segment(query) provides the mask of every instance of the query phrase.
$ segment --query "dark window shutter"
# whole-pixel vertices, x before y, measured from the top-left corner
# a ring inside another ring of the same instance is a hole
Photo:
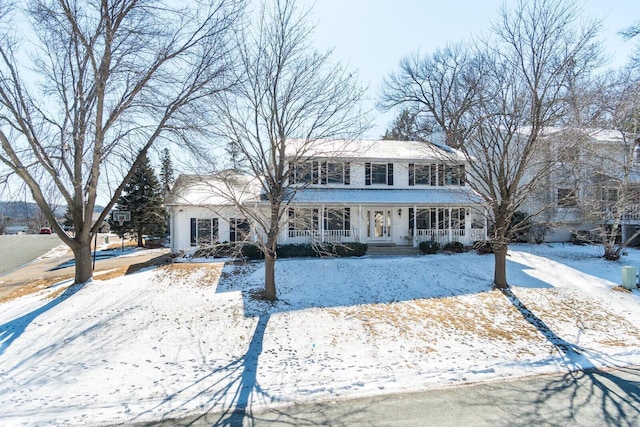
[[[288,165],[288,171],[289,183],[291,184],[295,184],[295,166],[293,162],[289,162]]]
[[[465,167],[464,165],[460,165],[459,171],[460,175],[460,179],[459,181],[461,186],[463,186],[466,184]]]
[[[393,184],[393,163],[388,163],[387,172],[388,176],[387,179],[387,184],[390,186],[394,185]]]
[[[197,245],[196,226],[196,218],[190,218],[191,234],[190,242],[191,246],[195,246]]]
[[[323,223],[323,229],[325,232],[328,228],[328,210],[326,207],[323,211],[323,219],[322,217]]]
[[[327,177],[328,169],[327,162],[323,162],[321,163],[320,174],[321,184],[327,184]]]
[[[319,209],[314,207],[312,217],[313,215],[313,230],[319,230]]]
[[[212,238],[211,242],[214,243],[215,243],[219,240],[218,231],[218,218],[213,218],[212,221]]]
[[[365,185],[371,185],[371,163],[365,163]]]
[[[344,166],[344,184],[346,185],[350,185],[350,163],[348,162],[346,162]]]
[[[411,186],[415,185],[415,181],[414,177],[415,173],[415,165],[412,163],[411,162],[408,166],[409,170],[408,174],[408,181],[409,179],[408,185]]]
[[[315,161],[313,161],[312,164],[312,170],[311,179],[311,183],[314,184],[318,183],[319,175],[320,171],[319,170],[319,163]]]
[[[289,208],[288,210],[289,224],[289,230],[291,231],[295,230],[295,223],[294,210],[293,208]]]
[[[229,235],[229,241],[231,242],[235,242],[236,240],[236,219],[234,218],[230,218],[229,221],[230,228]]]
[[[444,171],[445,169],[443,164],[440,164],[436,167],[438,167],[438,186],[443,186],[444,184]]]
[[[348,208],[344,208],[344,230],[349,231],[350,229],[350,208],[346,207]]]

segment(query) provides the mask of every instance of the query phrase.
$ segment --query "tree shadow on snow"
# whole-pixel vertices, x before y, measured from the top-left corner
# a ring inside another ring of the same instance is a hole
[[[308,309],[373,304],[384,304],[417,299],[451,297],[492,291],[493,257],[487,257],[487,271],[484,276],[466,271],[458,273],[464,282],[450,280],[451,273],[438,274],[439,257],[421,257],[425,271],[416,271],[408,276],[414,282],[407,282],[407,274],[399,278],[400,283],[393,283],[393,272],[388,268],[376,268],[376,259],[361,259],[355,268],[368,270],[363,275],[361,271],[339,271],[354,268],[353,262],[344,262],[340,259],[319,260],[315,259],[305,260],[308,270],[300,274],[299,270],[288,270],[288,260],[279,260],[276,267],[276,281],[281,299],[273,303],[257,301],[253,296],[263,287],[264,263],[234,264],[226,265],[217,287],[217,293],[241,292],[245,317],[256,319],[254,331],[245,354],[225,365],[216,367],[193,383],[166,396],[162,402],[129,420],[129,424],[148,415],[161,413],[166,425],[220,425],[243,426],[259,421],[259,414],[254,413],[255,404],[272,404],[278,402],[278,396],[273,396],[263,389],[258,380],[259,361],[270,317],[276,313]],[[525,319],[540,331],[554,347],[571,370],[592,366],[586,358],[582,349],[556,335],[544,322],[528,309],[508,288],[503,294],[520,312]],[[528,276],[529,266],[508,261],[509,276],[517,279],[526,274],[528,287],[553,288],[550,283]],[[199,406],[201,415],[181,418],[182,410],[190,410],[191,402],[200,401],[205,396],[206,403]],[[311,420],[289,418],[285,413],[282,418],[292,425],[314,424]],[[335,271],[335,277],[347,278],[348,282],[338,283],[330,281]],[[455,268],[464,270],[464,260]],[[288,275],[288,279],[280,281],[287,284],[279,284],[278,280]],[[361,276],[373,282],[362,281]]]
[[[434,299],[477,294],[491,291],[493,278],[493,257],[486,256],[486,269],[466,269],[464,257],[472,254],[455,255],[435,255],[406,258],[363,258],[358,260],[341,258],[304,259],[304,268],[300,269],[301,260],[283,259],[276,262],[276,280],[278,300],[272,304],[251,301],[247,296],[264,288],[264,263],[255,262],[244,265],[229,264],[225,266],[217,288],[217,292],[241,292],[244,296],[245,315],[250,318],[266,311],[273,313],[319,308],[326,308],[378,304],[385,304],[423,299]],[[530,267],[509,261],[508,270],[509,277],[522,278]],[[552,288],[550,284],[527,275],[527,287]],[[447,260],[448,272],[441,269],[443,260]],[[460,263],[450,263],[459,258]]]
[[[560,337],[541,319],[537,316],[509,289],[503,289],[502,293],[522,315],[524,319],[539,331],[555,349],[568,371],[560,380],[553,379],[534,399],[528,399],[524,407],[533,409],[524,412],[520,418],[520,422],[514,425],[529,425],[543,422],[555,425],[584,421],[591,422],[588,409],[598,408],[608,426],[636,425],[640,419],[640,368],[628,368],[616,371],[605,371],[594,368],[594,364],[590,359],[602,359],[602,355],[581,347]],[[565,411],[549,411],[548,402],[558,398],[558,396],[569,396]],[[634,379],[623,378],[617,372],[625,372]],[[609,360],[608,365],[616,365],[615,361]]]
[[[85,284],[79,284],[75,285],[71,285],[60,294],[47,303],[36,309],[19,317],[0,325],[0,357],[12,343],[22,335],[27,327],[40,315],[57,306],[82,289]]]

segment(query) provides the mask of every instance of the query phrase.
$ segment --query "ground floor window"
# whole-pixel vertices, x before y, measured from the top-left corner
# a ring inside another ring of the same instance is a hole
[[[324,212],[324,229],[330,231],[341,231],[348,232],[350,229],[350,208],[327,208]]]
[[[419,230],[435,229],[439,230],[456,229],[464,230],[465,226],[466,208],[419,208],[415,210],[409,207],[409,229],[413,234],[414,225]]]
[[[289,222],[288,226],[289,232],[289,237],[295,237],[300,232],[306,232],[319,229],[319,209],[315,208],[305,208],[297,207],[295,208],[289,208],[288,214]]]
[[[230,235],[229,240],[230,242],[245,241],[250,233],[250,227],[249,223],[246,219],[242,218],[230,218],[229,222],[230,224]]]
[[[191,246],[203,246],[210,245],[217,241],[218,241],[218,218],[190,218],[191,226],[191,238],[190,240]]]

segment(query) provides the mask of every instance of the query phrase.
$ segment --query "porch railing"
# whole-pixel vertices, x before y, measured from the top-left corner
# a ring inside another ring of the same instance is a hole
[[[418,229],[416,232],[417,243],[428,241],[434,241],[442,246],[450,242],[459,242],[465,245],[471,245],[473,242],[486,239],[484,229],[450,229]]]
[[[345,243],[355,241],[353,236],[358,235],[352,230],[326,230],[322,231],[316,230],[286,230],[280,234],[278,241],[279,244],[315,244],[324,242],[327,243]]]

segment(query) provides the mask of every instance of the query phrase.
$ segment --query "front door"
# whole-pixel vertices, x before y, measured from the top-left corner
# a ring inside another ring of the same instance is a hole
[[[368,220],[369,224],[369,230],[368,235],[373,240],[387,240],[391,238],[391,210],[382,209],[378,210],[373,210],[369,211],[369,216]]]

